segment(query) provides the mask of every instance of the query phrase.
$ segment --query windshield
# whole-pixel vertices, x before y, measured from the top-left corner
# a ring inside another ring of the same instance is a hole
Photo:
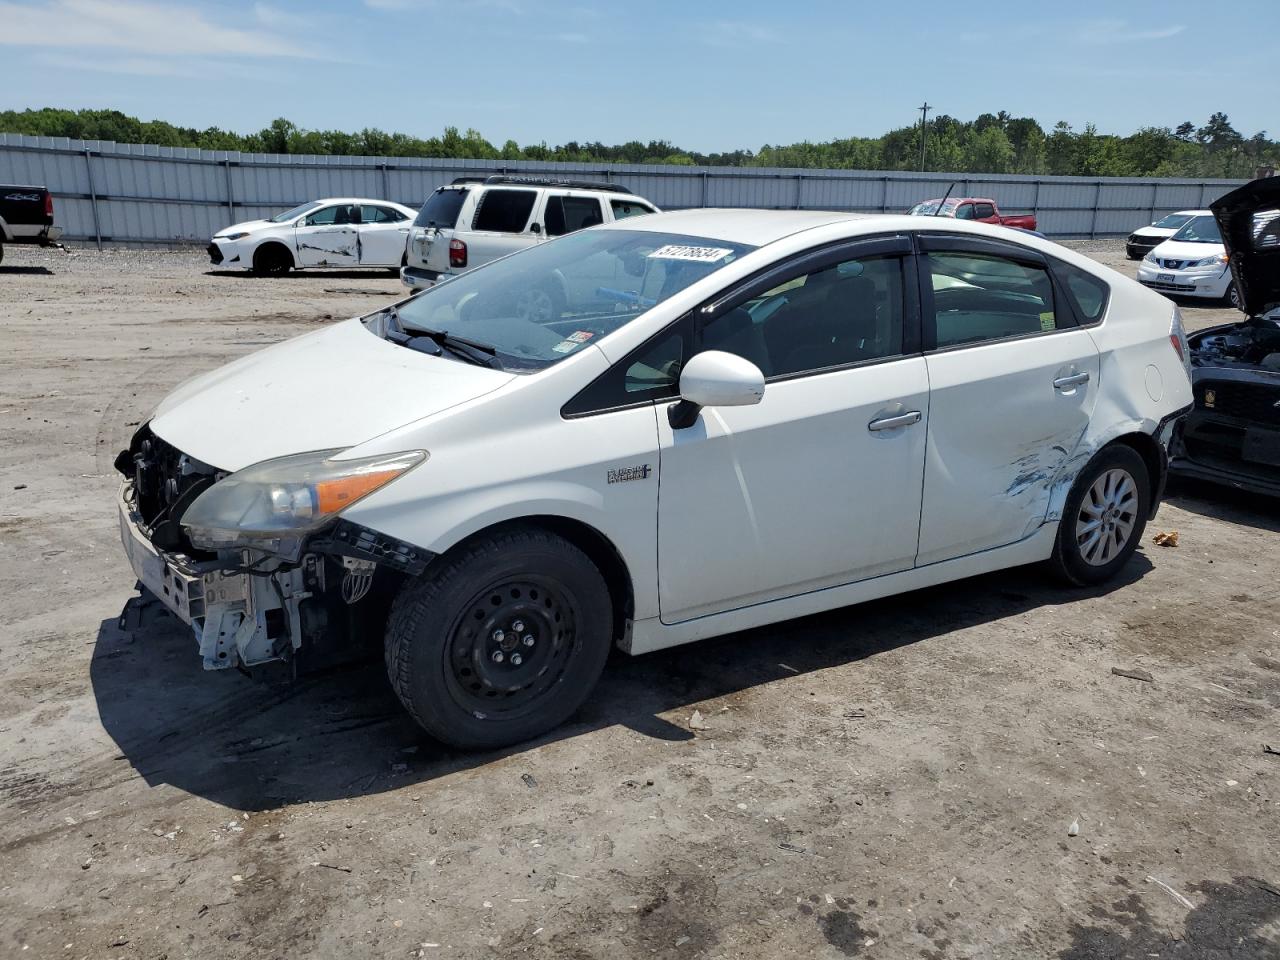
[[[513,371],[543,369],[627,324],[662,301],[739,258],[754,247],[715,239],[648,231],[586,230],[535,246],[446,281],[399,305],[398,321],[406,332],[435,330],[494,349],[498,366]]]
[[[1213,216],[1197,216],[1192,218],[1169,239],[1176,241],[1202,243],[1222,243],[1221,235],[1216,221]]]
[[[1170,214],[1152,224],[1153,227],[1173,229],[1181,227],[1191,219],[1191,215],[1183,214]]]
[[[463,204],[470,191],[466,189],[440,188],[431,195],[421,209],[415,220],[415,226],[422,227],[453,228]]]
[[[944,204],[941,199],[932,199],[917,204],[909,210],[909,215],[930,216],[939,215],[939,203],[943,204],[941,216],[954,216],[959,199],[947,199]]]
[[[320,205],[316,200],[311,202],[304,203],[270,218],[270,222],[281,223],[285,222],[302,215],[314,209]]]

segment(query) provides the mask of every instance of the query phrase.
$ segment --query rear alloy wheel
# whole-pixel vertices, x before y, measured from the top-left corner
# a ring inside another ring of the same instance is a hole
[[[1129,559],[1139,544],[1150,510],[1150,482],[1145,460],[1129,446],[1117,444],[1104,449],[1081,474],[1067,499],[1051,564],[1062,577],[1078,585],[1095,584],[1110,580]]]
[[[538,529],[514,529],[465,544],[456,556],[442,558],[424,579],[407,585],[393,605],[386,638],[386,663],[390,679],[402,703],[418,723],[436,739],[459,748],[495,748],[537,737],[564,722],[586,699],[603,669],[612,639],[612,608],[605,580],[585,554],[566,541]]]
[[[1224,298],[1226,304],[1233,308],[1240,309],[1240,294],[1236,284],[1233,282],[1229,285],[1227,293]]]

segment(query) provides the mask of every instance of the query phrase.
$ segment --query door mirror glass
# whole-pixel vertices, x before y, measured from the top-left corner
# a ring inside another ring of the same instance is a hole
[[[697,354],[687,363],[681,373],[679,384],[682,399],[700,407],[713,406],[744,406],[758,404],[763,397],[765,386],[763,373],[755,364],[739,356],[722,351],[708,350]]]

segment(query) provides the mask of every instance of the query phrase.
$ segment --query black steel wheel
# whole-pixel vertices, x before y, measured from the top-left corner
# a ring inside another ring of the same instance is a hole
[[[420,580],[407,584],[393,605],[386,638],[386,660],[389,677],[406,709],[424,729],[440,741],[462,748],[493,748],[533,738],[563,723],[586,699],[602,671],[612,638],[612,607],[605,579],[587,557],[571,543],[542,530],[517,528],[473,540],[437,561]]]

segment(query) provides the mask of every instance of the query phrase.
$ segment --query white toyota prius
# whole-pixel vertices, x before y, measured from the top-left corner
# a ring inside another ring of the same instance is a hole
[[[121,538],[142,588],[193,627],[206,668],[249,667],[378,638],[394,688],[413,717],[436,738],[461,747],[487,748],[533,737],[565,721],[588,698],[613,644],[636,654],[1007,567],[1043,561],[1069,582],[1091,585],[1113,576],[1131,556],[1162,495],[1170,431],[1192,402],[1182,321],[1169,300],[1066,248],[1021,232],[962,221],[810,212],[692,210],[599,226],[511,255],[377,312],[260,351],[182,385],[163,402],[119,457]],[[552,316],[532,308],[530,291],[554,288],[563,307]]]

